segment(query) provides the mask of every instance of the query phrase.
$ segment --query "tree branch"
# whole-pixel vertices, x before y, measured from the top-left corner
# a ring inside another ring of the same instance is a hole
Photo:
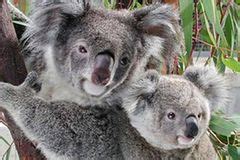
[[[0,0],[0,76],[2,81],[17,85],[23,82],[27,73],[23,60],[20,54],[19,44],[18,41],[15,30],[13,26],[8,6],[6,0]],[[20,159],[35,160],[39,160],[44,159],[43,157],[30,141],[25,137],[23,133],[20,129],[15,123],[12,119],[10,115],[4,110],[0,108],[0,121],[4,121],[4,123],[8,126],[14,140]]]

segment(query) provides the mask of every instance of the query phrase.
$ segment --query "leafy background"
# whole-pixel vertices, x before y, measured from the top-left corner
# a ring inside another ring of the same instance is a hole
[[[198,51],[198,56],[201,56],[203,48],[210,52],[209,56],[204,63],[205,65],[214,64],[220,73],[224,74],[228,69],[237,74],[240,72],[240,0],[175,0],[179,7],[181,22],[185,39],[185,44],[186,52],[182,53],[178,58],[178,62],[174,65],[176,66],[175,74],[182,74],[187,67],[193,63],[193,56],[194,52]],[[225,115],[223,111],[217,111],[219,112],[213,113],[209,127],[208,132],[219,156],[219,159],[225,160],[226,159],[240,160],[240,115],[236,115],[231,117]],[[19,9],[24,15],[28,15],[30,11],[30,0],[10,0],[10,3]],[[143,7],[151,2],[144,0],[129,0],[129,2],[125,3],[125,8],[131,10]],[[119,1],[113,0],[103,0],[103,3],[106,8],[111,9],[124,8],[124,5],[119,5]],[[21,29],[26,24],[24,20],[25,17],[20,18],[13,13],[14,24],[15,23],[16,30]],[[3,159],[8,159],[11,151],[12,143],[7,141],[2,137],[0,135],[0,140],[10,146],[4,155]],[[200,44],[201,47],[196,47]]]

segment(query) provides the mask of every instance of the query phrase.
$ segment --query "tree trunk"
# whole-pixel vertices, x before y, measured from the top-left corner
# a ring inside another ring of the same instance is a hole
[[[23,82],[27,73],[23,60],[20,54],[19,43],[14,29],[9,11],[6,0],[0,0],[0,81],[2,81],[17,85]],[[2,116],[0,117],[7,125],[11,133],[19,155],[20,160],[40,160],[44,158],[40,153],[29,140],[25,137],[23,133],[20,129],[15,123],[7,112],[0,107],[0,112],[4,113],[4,119]]]
[[[163,0],[164,3],[166,3],[174,5],[175,8],[178,8],[179,4],[179,0]]]

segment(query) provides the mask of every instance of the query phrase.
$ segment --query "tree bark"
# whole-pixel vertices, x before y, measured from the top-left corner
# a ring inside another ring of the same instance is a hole
[[[19,44],[18,41],[15,30],[13,26],[6,0],[0,0],[0,81],[6,82],[10,83],[14,85],[18,85],[23,82],[27,73],[23,60],[20,54]],[[0,119],[6,123],[11,133],[19,155],[20,160],[40,160],[44,158],[31,142],[25,137],[23,133],[20,129],[15,123],[9,114],[4,109],[0,108],[0,115],[4,114],[4,119],[2,115]]]
[[[179,0],[162,0],[164,4],[165,3],[166,3],[174,5],[175,8],[178,8],[179,4]]]

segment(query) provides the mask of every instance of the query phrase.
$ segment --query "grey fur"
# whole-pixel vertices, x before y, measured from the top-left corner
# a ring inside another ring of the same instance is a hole
[[[137,70],[143,71],[147,65],[153,61],[156,69],[160,69],[157,65],[162,61],[161,56],[166,60],[169,70],[171,70],[174,57],[179,53],[183,42],[179,24],[178,23],[178,15],[172,10],[170,6],[158,4],[150,6],[131,12],[126,10],[120,11],[109,11],[92,6],[86,1],[81,1],[73,0],[69,1],[61,0],[53,0],[51,1],[37,1],[30,17],[29,26],[24,34],[23,39],[25,46],[23,53],[28,71],[36,71],[39,75],[42,86],[41,92],[37,95],[47,100],[69,100],[82,104],[89,102],[88,104],[96,104],[100,103],[102,98],[108,96],[113,91],[117,91],[117,88],[124,86],[129,80],[132,73]],[[92,96],[84,90],[81,83],[86,80],[91,81],[89,77],[91,76],[96,55],[105,50],[109,50],[113,53],[114,59],[114,66],[111,72],[111,80],[106,86],[103,94],[96,96]],[[127,55],[131,62],[128,67],[122,69],[119,63],[120,59]],[[82,56],[77,53],[77,46],[84,45],[88,52],[88,56]],[[145,64],[139,64],[141,60]]]
[[[116,94],[122,98],[124,110],[122,110],[121,104],[118,104],[121,100],[112,95],[102,106],[82,106],[74,102],[62,101],[52,101],[48,102],[36,96],[32,86],[38,82],[36,73],[30,73],[23,84],[17,87],[4,83],[0,83],[0,105],[7,109],[20,127],[29,138],[37,142],[38,146],[47,158],[51,160],[56,159],[60,160],[97,159],[119,159],[142,160],[153,159],[172,160],[213,159],[217,157],[206,131],[210,117],[209,101],[194,84],[180,76],[159,76],[156,71],[147,71],[147,73],[134,81],[128,88]],[[194,142],[187,145],[181,145],[177,144],[174,135],[180,131],[184,130],[184,124],[182,119],[190,114],[198,115],[200,112],[202,117],[198,119],[199,133]],[[164,114],[170,110],[175,111],[179,114],[179,120],[176,124],[172,124],[166,121]],[[115,97],[113,102],[112,97]]]
[[[158,4],[154,6],[149,6],[134,12],[122,11],[108,11],[101,9],[97,9],[82,1],[73,1],[55,0],[53,1],[40,1],[36,3],[31,16],[31,21],[23,37],[26,47],[23,53],[28,70],[37,72],[39,76],[38,82],[42,84],[41,91],[35,95],[35,91],[29,88],[35,86],[36,73],[31,73],[23,84],[18,87],[3,83],[0,84],[0,105],[4,107],[10,112],[17,123],[28,137],[38,143],[38,146],[49,159],[137,159],[160,159],[161,152],[148,144],[131,125],[127,115],[118,103],[122,100],[117,99],[116,104],[111,102],[105,102],[105,97],[111,96],[111,92],[118,92],[119,89],[126,86],[130,81],[136,79],[130,75],[144,71],[148,61],[161,61],[161,55],[165,58],[168,63],[172,63],[173,58],[179,48],[181,38],[177,15],[169,11],[171,7]],[[92,72],[96,55],[106,50],[113,52],[114,62],[113,68],[111,71],[111,79],[105,92],[99,96],[93,96],[88,94],[79,83],[86,79],[88,80]],[[126,56],[129,58],[130,62],[127,67],[121,67],[120,63],[120,59]],[[79,45],[85,46],[87,54],[81,55],[78,50]],[[149,30],[152,26],[153,30]]]
[[[214,67],[190,66],[192,67],[188,67],[184,73],[184,77],[194,83],[203,93],[209,100],[211,108],[211,110],[216,110],[216,108],[220,108],[223,109],[227,107],[227,105],[230,101],[229,92],[230,88],[229,83],[227,78],[222,75],[218,73]]]
[[[227,100],[225,97],[227,96],[227,88],[225,87],[227,83],[222,75],[217,74],[215,70],[211,68],[205,67],[200,68],[191,66],[185,73],[184,76],[179,76],[175,75],[171,76],[160,76],[157,72],[152,70],[146,71],[139,80],[134,81],[127,89],[123,90],[123,108],[127,111],[130,122],[137,130],[144,139],[152,146],[161,151],[161,159],[182,159],[186,160],[199,159],[205,160],[212,159],[216,159],[217,155],[207,134],[207,130],[210,119],[210,109],[216,104],[225,104]],[[186,138],[186,119],[191,115],[196,122],[194,122],[198,127],[198,134],[193,138]],[[173,112],[176,117],[172,120],[168,118],[168,114],[172,114]],[[218,81],[213,81],[213,76]],[[218,79],[222,79],[220,85]],[[211,84],[210,88],[207,84]],[[223,99],[218,98],[223,97]]]
[[[111,107],[106,102],[105,107],[94,106],[88,107],[83,107],[75,103],[64,101],[56,101],[48,102],[36,96],[35,95],[35,91],[30,87],[36,83],[36,73],[30,73],[23,84],[17,87],[4,83],[0,83],[0,105],[6,108],[10,113],[16,122],[30,139],[35,141],[40,149],[49,160],[62,160],[97,159],[95,160],[104,159],[118,159],[116,160],[129,159],[143,160],[150,159],[160,159],[160,152],[149,145],[130,124],[126,113],[124,113],[120,106]]]

